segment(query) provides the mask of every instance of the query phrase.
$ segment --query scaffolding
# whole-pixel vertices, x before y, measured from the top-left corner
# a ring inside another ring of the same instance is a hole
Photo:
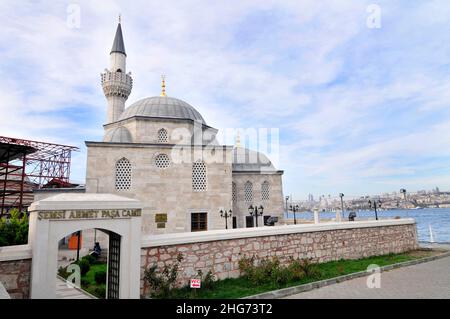
[[[8,213],[10,209],[17,208],[21,211],[31,203],[33,199],[33,190],[48,187],[70,187],[70,180],[71,157],[72,151],[77,151],[78,147],[7,137],[0,136],[0,217]]]

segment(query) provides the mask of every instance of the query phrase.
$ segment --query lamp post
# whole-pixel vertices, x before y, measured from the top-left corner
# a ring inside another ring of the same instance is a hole
[[[406,195],[407,192],[406,189],[402,188],[401,190],[400,188],[400,193],[404,194],[403,195],[405,204],[406,205],[407,202]],[[407,217],[409,217],[408,211],[407,208],[408,210],[407,206],[406,206],[405,205],[406,210]]]
[[[343,199],[344,195],[343,193],[339,193],[339,196],[341,200],[341,214],[342,214],[341,218],[344,218],[344,204]]]
[[[286,202],[286,206],[285,207],[287,215],[289,210],[288,206],[289,196],[287,196],[285,198]],[[288,216],[285,217],[288,218]]]
[[[256,227],[258,227],[258,216],[262,216],[263,214],[264,208],[261,204],[259,208],[255,205],[256,206],[251,205],[248,209],[249,213],[252,217],[255,217],[256,221]]]
[[[377,208],[380,208],[382,204],[381,200],[378,199],[378,201],[372,200],[374,201],[370,200],[368,201],[369,205],[369,207],[374,209],[376,218],[377,221],[378,219]]]
[[[232,217],[232,211],[231,208],[228,212],[225,210],[220,210],[220,214],[221,218],[225,218],[226,229],[228,229],[228,224],[227,220]]]
[[[289,210],[293,212],[294,214],[294,224],[297,224],[296,216],[296,212],[299,212],[300,207],[298,206],[300,205],[294,205],[296,206],[291,205],[290,206]]]

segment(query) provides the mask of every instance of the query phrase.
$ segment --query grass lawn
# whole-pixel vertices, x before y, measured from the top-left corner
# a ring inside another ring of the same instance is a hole
[[[90,266],[90,270],[81,278],[82,284],[82,289],[86,291],[99,298],[103,299],[105,298],[105,294],[104,292],[106,288],[106,284],[97,284],[95,281],[95,273],[101,271],[105,271],[105,273],[107,269],[107,265],[106,263],[103,263],[99,264],[94,264]]]
[[[183,288],[174,290],[173,298],[204,298],[208,299],[231,298],[239,298],[269,291],[308,283],[332,278],[356,272],[365,271],[369,265],[374,264],[380,266],[384,266],[426,257],[436,254],[436,251],[431,251],[419,250],[406,253],[370,257],[357,260],[345,260],[335,261],[317,264],[320,274],[319,278],[304,278],[300,280],[288,283],[284,285],[278,285],[274,283],[267,283],[256,286],[246,279],[242,277],[233,279],[227,279],[216,282],[213,288],[209,290],[197,289],[194,295],[190,288]]]

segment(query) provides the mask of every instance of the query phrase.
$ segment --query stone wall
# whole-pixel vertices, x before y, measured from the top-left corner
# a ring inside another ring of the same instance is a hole
[[[181,266],[180,277],[180,284],[186,284],[200,269],[205,273],[211,269],[218,279],[240,276],[238,263],[241,258],[254,256],[258,259],[269,257],[278,257],[283,263],[291,257],[296,258],[311,258],[315,262],[324,262],[342,259],[357,259],[370,256],[409,251],[418,248],[416,225],[413,219],[405,220],[371,221],[332,223],[313,225],[302,225],[256,228],[244,230],[214,231],[198,234],[175,234],[171,237],[163,236],[155,236],[144,238],[141,253],[141,294],[146,295],[149,291],[149,287],[142,279],[144,270],[156,263],[161,268],[166,264],[172,264],[179,252],[185,256]]]
[[[22,246],[0,247],[0,281],[12,299],[28,299],[30,295],[31,265],[31,250],[27,244]]]

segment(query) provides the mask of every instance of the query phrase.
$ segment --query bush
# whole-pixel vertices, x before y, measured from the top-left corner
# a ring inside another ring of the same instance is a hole
[[[87,255],[81,258],[83,259],[80,260],[85,260],[91,265],[95,264],[97,261],[97,260],[94,256],[90,255]]]
[[[302,269],[306,277],[314,279],[316,279],[320,278],[321,275],[320,270],[317,266],[317,265],[311,262],[311,259],[303,259],[299,261],[301,269]]]
[[[94,277],[95,282],[98,284],[105,284],[107,276],[106,271],[97,271],[99,272],[95,272]]]
[[[82,259],[77,262],[75,262],[80,267],[80,271],[82,277],[83,276],[90,270],[90,266],[89,262],[85,259]]]
[[[90,286],[90,282],[86,279],[83,279],[83,277],[80,281],[81,287],[85,289],[89,287]]]
[[[210,290],[214,288],[214,285],[216,281],[216,278],[210,269],[204,276],[202,270],[198,270],[197,277],[199,280],[200,278],[202,283],[201,286],[202,288],[208,290]]]
[[[156,263],[144,272],[144,278],[148,283],[151,289],[151,297],[162,298],[169,298],[171,297],[177,280],[179,267],[184,257],[180,254],[179,254],[176,261],[170,265],[165,265],[161,272],[158,271]]]
[[[0,246],[22,245],[27,243],[28,239],[28,233],[29,221],[28,216],[24,213],[19,212],[16,208],[10,211],[10,219],[4,217],[0,219]]]
[[[278,258],[264,259],[257,264],[254,257],[249,258],[245,257],[239,261],[239,266],[242,276],[248,280],[252,286],[257,286],[269,283],[272,283],[278,286],[283,286],[292,281],[298,281],[306,277],[315,279],[320,277],[320,272],[316,265],[310,262],[310,260],[305,259],[299,260],[295,260],[291,258],[287,265],[282,267]]]
[[[104,299],[106,296],[106,287],[102,286],[100,287],[96,287],[94,290],[94,295],[99,298]]]
[[[69,273],[67,270],[67,267],[64,267],[60,266],[58,270],[58,275],[63,278],[66,279],[67,279],[70,274]]]

